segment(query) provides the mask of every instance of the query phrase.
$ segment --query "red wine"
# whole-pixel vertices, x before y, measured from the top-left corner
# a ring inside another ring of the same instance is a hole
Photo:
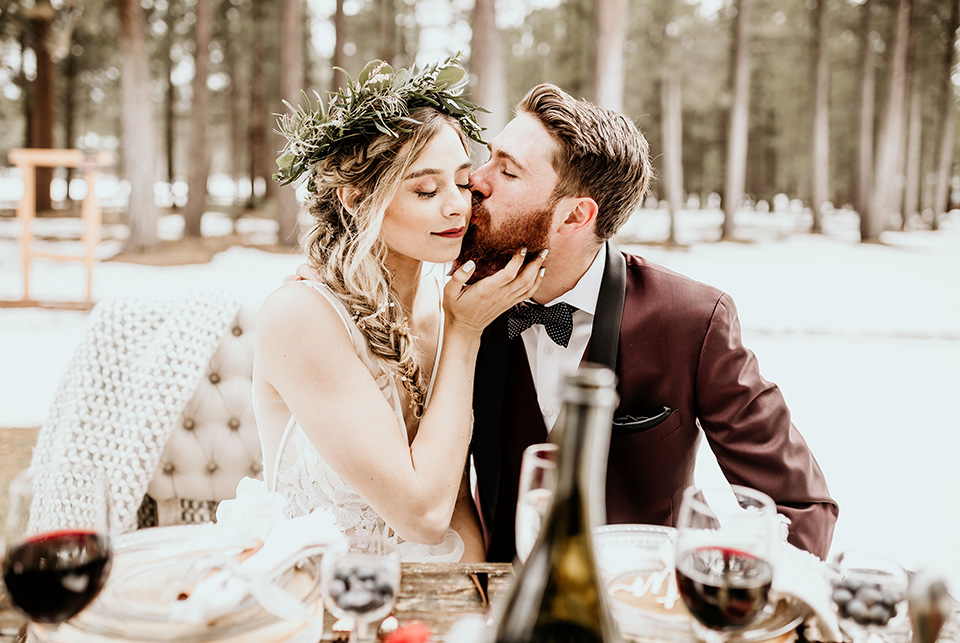
[[[678,589],[688,610],[706,627],[717,630],[736,629],[751,623],[766,604],[772,581],[772,568],[769,563],[748,553],[732,549],[717,547],[704,547],[683,553],[677,562],[676,571]]]
[[[91,531],[61,531],[46,533],[24,542],[8,551],[3,563],[3,577],[8,592],[14,604],[33,621],[44,623],[58,623],[66,621],[81,611],[98,595],[108,575],[111,564],[111,554],[106,537]]]

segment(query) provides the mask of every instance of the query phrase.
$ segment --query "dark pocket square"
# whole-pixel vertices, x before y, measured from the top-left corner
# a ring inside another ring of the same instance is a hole
[[[637,417],[629,415],[618,417],[613,420],[613,425],[614,431],[624,433],[634,433],[648,430],[657,426],[666,420],[675,410],[665,405],[660,413],[650,416],[643,416]]]

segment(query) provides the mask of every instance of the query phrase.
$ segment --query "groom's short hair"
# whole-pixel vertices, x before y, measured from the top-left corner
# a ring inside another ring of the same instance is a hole
[[[596,235],[603,240],[612,237],[639,205],[646,191],[652,171],[647,141],[634,123],[622,114],[573,97],[555,85],[545,83],[533,87],[519,103],[518,110],[536,117],[558,143],[558,150],[550,161],[559,178],[552,199],[575,196],[589,196],[597,202],[599,209],[596,225]]]

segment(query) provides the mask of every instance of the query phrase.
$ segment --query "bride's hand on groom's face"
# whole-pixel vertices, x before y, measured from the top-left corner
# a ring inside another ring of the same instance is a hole
[[[465,285],[476,267],[471,260],[455,271],[445,287],[443,304],[451,327],[479,335],[488,324],[515,305],[530,298],[540,285],[545,271],[542,267],[547,251],[542,252],[525,266],[523,264],[526,250],[517,253],[503,269],[470,285]]]

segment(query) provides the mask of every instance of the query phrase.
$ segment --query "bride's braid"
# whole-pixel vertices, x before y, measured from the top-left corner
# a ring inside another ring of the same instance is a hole
[[[422,415],[427,386],[426,379],[417,360],[416,347],[409,332],[409,311],[405,311],[391,287],[391,276],[384,264],[387,248],[380,235],[386,209],[395,196],[404,175],[432,138],[445,125],[453,126],[466,142],[456,120],[431,108],[420,108],[409,115],[420,124],[409,124],[409,130],[396,135],[381,134],[365,145],[347,147],[332,154],[316,165],[312,176],[313,188],[305,206],[315,221],[302,239],[303,249],[311,265],[319,271],[326,285],[339,296],[349,310],[371,349],[397,377],[408,392],[416,416]],[[338,196],[338,189],[343,187],[357,189],[358,195],[348,211]]]

